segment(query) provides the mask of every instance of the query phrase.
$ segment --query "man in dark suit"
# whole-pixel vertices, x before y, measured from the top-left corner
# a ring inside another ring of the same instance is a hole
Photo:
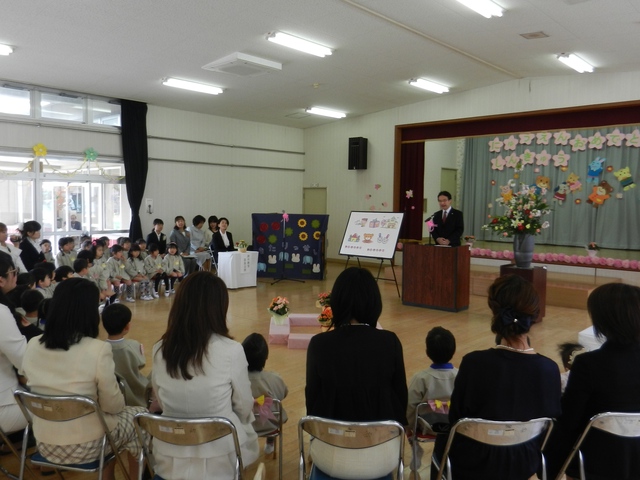
[[[464,230],[463,216],[462,212],[451,207],[451,194],[447,191],[441,191],[438,195],[438,202],[441,209],[433,215],[433,221],[435,226],[431,234],[437,245],[456,246],[460,246],[462,240],[460,240]]]
[[[167,239],[166,234],[162,233],[163,228],[164,224],[162,220],[157,218],[153,221],[154,228],[152,232],[148,235],[146,241],[148,246],[152,244],[156,244],[159,250],[159,254],[163,256],[163,258],[166,253]]]

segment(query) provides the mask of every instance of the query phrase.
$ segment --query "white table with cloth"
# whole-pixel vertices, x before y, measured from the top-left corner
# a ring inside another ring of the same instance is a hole
[[[245,287],[255,287],[257,284],[257,274],[258,252],[249,251],[244,253],[238,252],[219,252],[218,257],[218,276],[223,279],[229,289],[233,289]]]

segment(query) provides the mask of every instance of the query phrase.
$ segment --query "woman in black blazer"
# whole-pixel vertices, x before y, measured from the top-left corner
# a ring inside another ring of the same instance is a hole
[[[39,222],[32,220],[24,223],[23,227],[19,230],[22,236],[22,240],[19,246],[21,250],[20,256],[24,265],[28,271],[32,270],[36,264],[45,261],[45,257],[39,244],[39,240],[41,235],[41,230],[42,226]]]
[[[215,256],[217,263],[217,253],[223,251],[235,251],[235,246],[231,232],[227,231],[229,224],[229,220],[225,217],[221,217],[219,220],[218,227],[219,227],[218,231],[213,234],[213,238],[210,246]]]

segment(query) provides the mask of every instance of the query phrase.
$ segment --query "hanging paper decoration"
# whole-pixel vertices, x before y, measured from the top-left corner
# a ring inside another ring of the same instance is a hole
[[[552,138],[552,134],[549,132],[540,132],[536,134],[536,143],[539,145],[548,145],[551,138]]]
[[[554,140],[555,145],[567,145],[572,135],[568,132],[563,130],[564,131],[560,131],[553,134]]]
[[[535,134],[531,133],[523,133],[519,134],[519,139],[520,137],[519,143],[525,145],[530,145],[535,137]]]
[[[619,129],[616,128],[614,131],[606,135],[607,141],[607,146],[613,146],[620,147],[622,144],[622,142],[625,138],[625,134],[622,134]]]
[[[579,180],[579,176],[572,172],[567,178],[566,182],[569,186],[571,192],[573,193],[577,192],[582,191],[582,184]]]
[[[568,160],[569,160],[571,156],[567,154],[562,150],[560,150],[557,155],[553,155],[552,158],[554,162],[554,167],[568,166]]]
[[[588,197],[587,203],[591,203],[594,208],[597,208],[605,203],[606,200],[610,198],[610,194],[614,191],[613,187],[604,180],[598,185],[592,187],[592,193]]]
[[[489,151],[492,152],[498,153],[502,150],[503,143],[504,142],[500,141],[498,137],[497,137],[492,140],[488,142],[489,147]]]
[[[379,190],[381,187],[381,185],[379,184],[375,184],[374,186],[375,190]]]
[[[540,153],[536,154],[536,165],[548,166],[551,159],[551,155],[544,149]]]
[[[576,152],[579,151],[585,151],[587,146],[587,143],[588,139],[583,137],[579,134],[578,134],[569,142],[572,146],[572,151]]]
[[[566,201],[567,196],[570,191],[570,187],[566,182],[562,182],[561,184],[557,186],[554,190],[554,194],[553,199],[561,205]]]
[[[85,159],[89,161],[89,162],[93,162],[97,160],[98,154],[93,148],[89,148],[84,151],[85,157]]]
[[[46,157],[47,153],[47,148],[41,143],[37,143],[33,148],[34,153],[36,157]]]
[[[603,164],[607,159],[598,157],[589,163],[587,178],[587,183],[592,183],[597,184],[599,180],[599,177],[603,170]]]
[[[518,144],[518,139],[516,139],[514,135],[511,135],[511,136],[504,140],[504,149],[512,151],[515,150]]]
[[[636,128],[634,131],[629,134],[626,135],[626,145],[629,146],[636,147],[640,147],[640,131]]]
[[[606,137],[605,137],[598,131],[592,136],[588,137],[589,143],[589,149],[594,149],[601,150],[605,144]]]
[[[498,170],[502,171],[503,170],[506,163],[505,159],[500,155],[498,157],[491,159],[492,167],[490,167],[494,170]]]
[[[613,172],[614,175],[618,180],[623,188],[624,191],[637,187],[631,175],[629,166],[628,166]]]

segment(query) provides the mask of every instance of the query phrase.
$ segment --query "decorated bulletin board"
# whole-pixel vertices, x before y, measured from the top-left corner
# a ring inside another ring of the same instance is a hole
[[[403,213],[372,211],[352,211],[348,220],[339,253],[343,255],[359,257],[366,257],[380,259],[393,259],[403,218]]]
[[[259,253],[257,277],[303,279],[323,279],[325,272],[324,245],[329,216],[313,214],[261,213],[253,213],[252,217],[253,233],[253,249]]]

